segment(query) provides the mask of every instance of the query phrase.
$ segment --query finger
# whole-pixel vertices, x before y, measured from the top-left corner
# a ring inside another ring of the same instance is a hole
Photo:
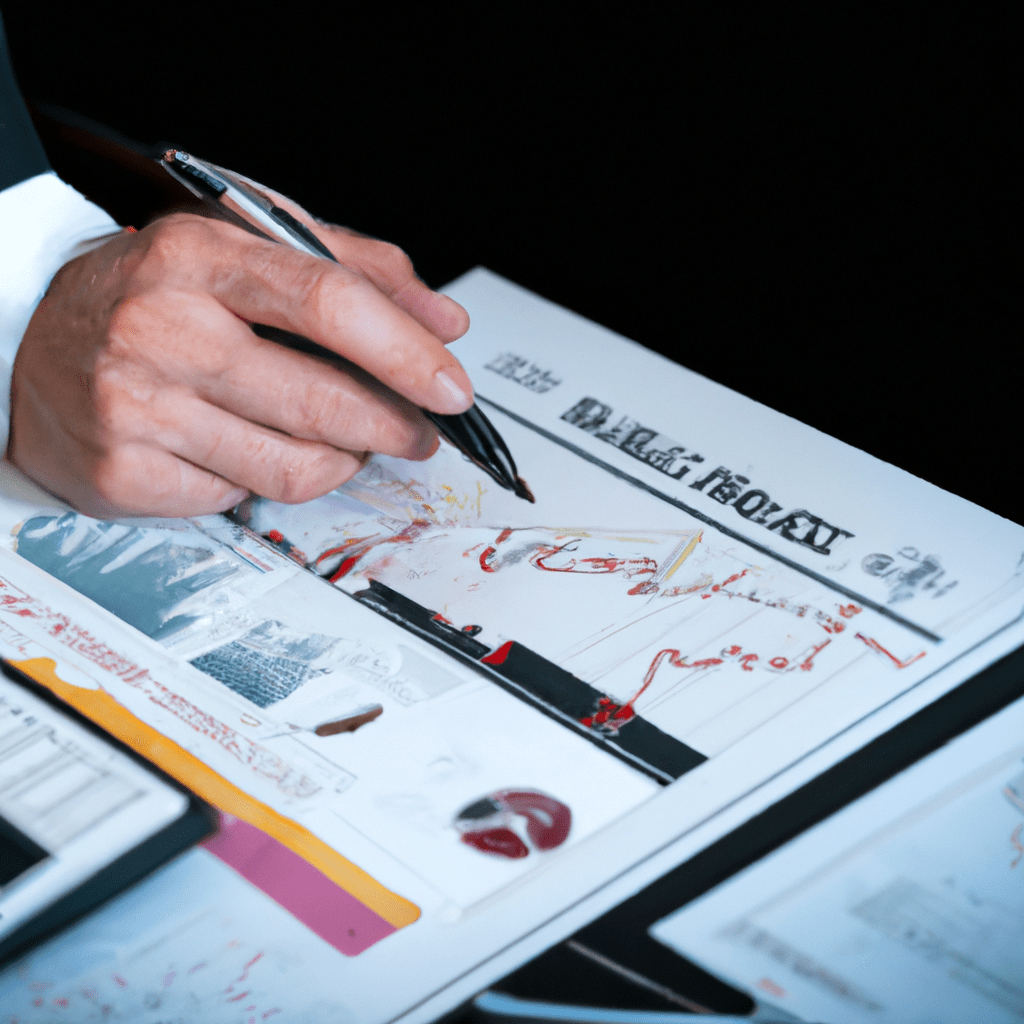
[[[371,375],[416,404],[438,413],[453,414],[465,411],[473,402],[472,387],[463,368],[433,334],[379,291],[365,276],[351,269],[252,236],[231,225],[194,217],[172,217],[160,222],[162,226],[143,239],[142,267],[136,275],[141,290],[168,279],[188,282],[190,292],[208,292],[232,312],[252,322],[263,323],[299,334],[364,367]]]
[[[322,443],[289,437],[251,423],[198,399],[180,402],[182,427],[175,436],[165,436],[161,440],[170,452],[188,462],[260,496],[290,504],[308,501],[330,492],[352,477],[364,464],[366,454],[340,450]]]
[[[363,273],[385,294],[443,342],[449,343],[463,336],[469,328],[469,316],[465,308],[448,296],[431,290],[415,273],[412,262],[400,247],[370,237],[348,228],[319,221],[288,197],[240,175],[235,175],[306,225],[322,240],[340,262]]]
[[[328,225],[319,225],[317,232],[341,263],[359,270],[384,294],[443,342],[449,343],[463,336],[469,328],[469,315],[463,307],[448,296],[435,292],[416,276],[411,259],[397,246]]]
[[[102,452],[64,435],[57,458],[51,448],[39,453],[30,446],[22,445],[12,459],[27,474],[76,509],[95,518],[115,518],[125,516],[194,516],[226,511],[243,501],[249,493],[246,489],[205,469],[186,462],[166,451],[141,442],[128,443],[111,452]]]
[[[140,443],[123,446],[113,455],[106,458],[102,469],[92,475],[95,479],[85,480],[79,500],[71,499],[71,505],[97,518],[146,515],[174,517],[212,514],[229,510],[250,496],[247,489],[209,470],[176,457],[170,452]]]
[[[257,337],[245,324],[210,297],[166,292],[141,298],[120,314],[136,336],[159,338],[159,343],[147,345],[140,357],[144,360],[144,378],[183,386],[208,403],[251,422],[295,437],[353,451],[369,450],[409,459],[426,459],[436,448],[436,430],[413,405],[350,364],[344,371],[323,360]],[[145,416],[126,426],[132,437],[146,432],[146,424],[163,419],[173,424],[180,416],[177,391],[163,389],[137,411]],[[141,393],[130,368],[123,360],[107,370],[117,378],[110,383],[120,395]],[[174,309],[174,322],[168,330],[167,309]]]

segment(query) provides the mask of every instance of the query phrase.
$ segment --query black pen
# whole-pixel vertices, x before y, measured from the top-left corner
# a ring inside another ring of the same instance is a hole
[[[232,215],[229,219],[240,220],[243,226],[265,238],[286,244],[312,255],[338,262],[329,250],[307,226],[229,171],[196,158],[180,150],[172,149],[165,151],[160,163],[194,195]],[[534,502],[534,496],[518,474],[513,458],[503,439],[476,404],[459,415],[443,415],[420,409],[442,435],[501,486],[527,501]]]

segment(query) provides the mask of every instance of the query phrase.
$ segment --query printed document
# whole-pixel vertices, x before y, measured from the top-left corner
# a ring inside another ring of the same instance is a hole
[[[252,498],[229,515],[185,520],[94,520],[61,506],[6,467],[0,513],[0,653],[228,813],[271,836],[346,891],[377,923],[340,958],[338,997],[352,1021],[432,1019],[453,979],[471,975],[484,986],[490,960],[684,836],[705,844],[1024,642],[1024,529],[678,366],[481,268],[445,289],[469,310],[473,327],[453,348],[475,384],[478,403],[509,445],[536,504],[504,491],[446,443],[425,463],[378,456],[338,491],[299,507]]]

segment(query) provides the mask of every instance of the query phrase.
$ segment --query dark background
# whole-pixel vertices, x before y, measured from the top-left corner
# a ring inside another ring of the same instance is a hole
[[[716,24],[660,23],[619,11],[603,20],[578,6],[526,15],[505,6],[453,15],[439,9],[286,6],[247,21],[247,8],[76,7],[3,3],[14,66],[26,97],[73,109],[142,142],[168,141],[274,186],[321,216],[400,244],[435,288],[478,263],[739,391],[1020,522],[1019,486],[1013,482],[1019,407],[1019,331],[1010,336],[1007,204],[1003,190],[1010,146],[994,105],[1009,82],[992,47],[1007,28],[998,24],[844,18],[808,25],[807,12],[724,15]]]

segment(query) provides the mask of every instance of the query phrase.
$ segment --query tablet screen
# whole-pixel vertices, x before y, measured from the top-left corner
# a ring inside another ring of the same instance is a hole
[[[1018,1021],[1024,1012],[1024,733],[1024,700],[1019,700],[706,894],[653,925],[654,938],[755,997],[807,1020],[852,1024],[867,1021],[898,1024]]]

